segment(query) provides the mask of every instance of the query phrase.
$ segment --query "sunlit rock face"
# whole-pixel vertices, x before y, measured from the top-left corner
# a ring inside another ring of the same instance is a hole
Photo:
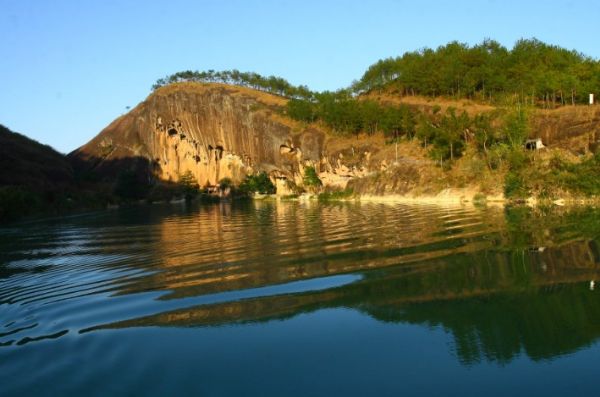
[[[293,131],[292,126],[276,120],[274,108],[286,103],[284,99],[250,90],[216,85],[188,84],[177,84],[159,89],[130,112],[118,118],[87,144],[70,155],[93,165],[94,170],[110,172],[112,163],[129,158],[141,158],[147,160],[153,174],[163,180],[177,181],[180,175],[190,170],[200,185],[214,185],[224,178],[230,178],[237,184],[248,174],[261,171],[271,174],[276,171],[278,177],[301,181],[301,172],[305,164],[318,164],[323,150],[324,134],[316,129]]]
[[[366,143],[351,137],[327,134],[318,128],[297,123],[283,114],[287,99],[247,88],[217,84],[179,83],[160,88],[128,113],[119,117],[89,142],[69,155],[76,169],[94,172],[99,177],[111,180],[128,167],[140,168],[152,178],[175,182],[189,170],[201,186],[213,186],[226,177],[238,185],[247,175],[266,171],[277,188],[277,194],[287,195],[294,193],[293,186],[302,187],[305,167],[314,167],[324,187],[345,188],[350,180],[366,176],[379,170],[392,160],[385,151],[383,138],[372,138]]]

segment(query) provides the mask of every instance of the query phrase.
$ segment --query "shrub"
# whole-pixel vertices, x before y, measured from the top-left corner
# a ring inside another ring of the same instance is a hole
[[[523,149],[519,147],[515,147],[507,151],[506,157],[510,170],[520,170],[526,165],[527,161],[527,157]]]
[[[316,188],[317,187],[322,186],[322,183],[318,176],[314,167],[312,166],[308,166],[304,168],[304,176],[303,181],[304,185],[308,187],[312,187]]]
[[[527,190],[524,182],[521,175],[517,172],[511,171],[506,175],[505,182],[505,196],[509,198],[522,197],[527,196]]]
[[[275,194],[276,189],[268,176],[264,171],[256,175],[250,175],[246,176],[245,180],[240,184],[239,188],[240,192],[247,194],[257,193],[264,194]]]

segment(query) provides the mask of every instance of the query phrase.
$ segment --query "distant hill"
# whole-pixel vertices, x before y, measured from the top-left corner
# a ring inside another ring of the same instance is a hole
[[[80,197],[75,186],[74,173],[72,168],[66,157],[49,146],[41,144],[18,133],[13,132],[0,124],[0,223],[18,219],[31,215],[41,213],[60,213],[73,205],[74,200],[70,197]]]
[[[52,189],[62,186],[67,186],[73,183],[73,170],[66,157],[49,146],[40,143],[10,130],[4,126],[0,124],[0,186],[20,186],[35,189]]]

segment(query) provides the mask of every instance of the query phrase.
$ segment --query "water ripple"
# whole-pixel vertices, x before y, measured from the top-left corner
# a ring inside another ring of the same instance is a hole
[[[263,289],[299,282],[299,292],[321,288],[319,282],[335,276],[352,275],[360,278],[363,272],[418,263],[453,254],[483,250],[494,244],[488,237],[497,232],[501,214],[489,213],[484,216],[477,209],[378,205],[374,204],[253,203],[251,208],[222,205],[193,209],[172,215],[173,209],[153,209],[148,216],[141,208],[45,224],[41,223],[0,230],[0,307],[11,309],[0,311],[0,345],[15,346],[62,337],[72,330],[88,329],[99,324],[183,308],[206,297],[224,294],[226,300],[248,298],[242,291],[255,291],[251,295],[266,293]],[[59,313],[60,330],[55,319]],[[122,314],[111,317],[110,312]]]

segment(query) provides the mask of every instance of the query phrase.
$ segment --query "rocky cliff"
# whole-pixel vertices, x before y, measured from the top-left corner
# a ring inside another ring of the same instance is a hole
[[[215,185],[224,178],[230,178],[235,183],[240,182],[248,174],[265,170],[276,182],[280,193],[292,182],[301,186],[305,166],[314,166],[326,183],[342,186],[350,178],[365,172],[370,155],[363,153],[360,167],[343,165],[343,149],[328,151],[329,138],[324,132],[312,127],[303,127],[280,115],[280,110],[287,100],[276,96],[244,88],[215,84],[179,83],[158,89],[131,111],[115,120],[90,142],[69,155],[80,168],[85,168],[111,178],[122,169],[123,164],[146,164],[148,172],[163,180],[176,181],[184,172],[191,171],[201,186]]]
[[[328,132],[317,124],[305,125],[285,116],[286,98],[247,88],[220,84],[192,83],[178,83],[159,88],[131,111],[115,120],[91,141],[69,155],[77,171],[91,172],[108,181],[113,181],[120,171],[133,167],[150,177],[165,181],[176,181],[189,170],[201,186],[213,186],[226,177],[237,183],[241,182],[246,175],[262,171],[267,172],[276,185],[279,194],[291,194],[295,186],[302,186],[305,167],[313,165],[324,185],[339,188],[351,187],[358,194],[434,195],[446,189],[458,186],[474,194],[485,185],[486,194],[501,194],[503,189],[503,174],[491,175],[487,182],[472,170],[482,168],[472,160],[477,157],[468,152],[449,172],[443,172],[416,140],[404,141],[397,145],[387,144],[382,134],[342,137]],[[577,153],[595,151],[597,145],[600,109],[566,106],[563,110],[537,112],[532,119],[532,137],[541,137],[548,146],[565,149]],[[428,104],[420,104],[417,109],[424,114],[431,114]],[[486,112],[488,108],[473,107],[472,112]],[[457,103],[459,110],[466,105]]]

